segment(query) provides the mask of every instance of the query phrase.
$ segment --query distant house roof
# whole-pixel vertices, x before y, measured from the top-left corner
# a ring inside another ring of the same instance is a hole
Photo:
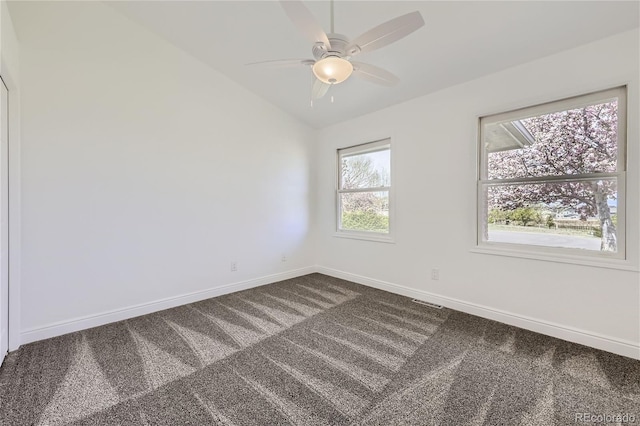
[[[497,123],[492,123],[485,126],[484,131],[484,138],[485,148],[487,152],[496,152],[522,148],[529,145],[533,144],[535,140],[534,136],[528,131],[521,121],[517,120],[516,121]]]

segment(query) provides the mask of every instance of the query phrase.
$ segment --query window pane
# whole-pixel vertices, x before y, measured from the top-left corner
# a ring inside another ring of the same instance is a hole
[[[485,186],[487,203],[484,241],[582,249],[598,251],[617,252],[617,193],[616,178],[602,180]]]
[[[345,193],[340,193],[341,221],[341,230],[365,231],[389,233],[389,195],[388,191],[381,191],[379,192],[367,192]]]
[[[360,154],[341,156],[341,189],[372,188],[390,186],[390,149]]]
[[[520,120],[485,124],[483,129],[484,143],[487,154],[488,179],[501,179],[558,175],[572,175],[599,172],[616,172],[618,147],[617,142],[618,116],[618,101],[616,99],[608,102],[536,116]]]

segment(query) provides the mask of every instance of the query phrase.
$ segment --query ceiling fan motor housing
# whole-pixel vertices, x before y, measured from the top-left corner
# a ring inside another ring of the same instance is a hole
[[[333,34],[328,34],[328,38],[331,45],[330,49],[327,49],[323,43],[316,43],[312,48],[312,53],[315,59],[319,60],[329,56],[334,56],[346,59],[348,59],[350,55],[347,55],[346,48],[350,40],[346,36],[339,34],[335,34],[331,33]]]

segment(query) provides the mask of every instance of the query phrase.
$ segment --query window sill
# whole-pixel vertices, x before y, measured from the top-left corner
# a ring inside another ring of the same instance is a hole
[[[334,237],[349,239],[363,240],[368,241],[386,243],[395,244],[394,239],[389,235],[381,235],[361,233],[340,231],[334,233]]]
[[[498,246],[475,246],[469,252],[480,254],[522,258],[527,259],[551,262],[572,264],[593,267],[613,269],[636,272],[640,271],[639,265],[634,265],[628,260],[613,258],[599,258],[595,256],[585,256],[564,254],[546,253],[531,250]]]

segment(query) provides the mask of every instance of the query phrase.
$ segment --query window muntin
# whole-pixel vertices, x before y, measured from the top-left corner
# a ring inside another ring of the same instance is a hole
[[[338,163],[337,212],[337,230],[339,234],[381,237],[388,237],[390,233],[390,218],[391,162],[390,141],[388,139],[337,150]]]
[[[625,258],[624,209],[626,123],[626,88],[619,88],[479,119],[481,159],[478,192],[478,245],[483,246],[495,245],[505,248],[542,250],[556,253],[581,254],[619,258]]]

